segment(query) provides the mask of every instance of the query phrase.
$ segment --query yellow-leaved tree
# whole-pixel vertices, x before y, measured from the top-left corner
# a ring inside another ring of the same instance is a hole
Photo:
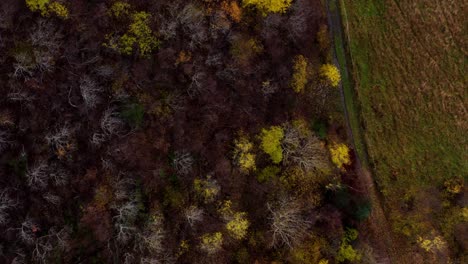
[[[105,45],[125,55],[131,55],[137,46],[140,57],[148,57],[153,51],[159,47],[160,41],[155,37],[151,28],[150,29],[151,18],[151,14],[142,11],[140,12],[136,12],[131,15],[132,21],[126,33],[120,37],[116,37],[112,34],[107,36],[108,41]],[[112,10],[112,14],[117,17],[124,16],[127,12],[119,7],[115,7],[115,10]]]
[[[247,234],[247,231],[250,224],[247,218],[246,219],[247,213],[245,212],[237,212],[232,216],[232,220],[231,220],[226,224],[226,228],[231,236],[239,240],[243,239]]]
[[[237,212],[232,209],[232,202],[229,200],[225,200],[221,205],[218,211],[227,223],[226,228],[230,236],[236,239],[240,240],[244,238],[247,234],[248,227],[250,226],[250,222],[247,218],[247,212]]]
[[[308,64],[306,59],[303,55],[299,55],[295,57],[294,62],[293,70],[294,70],[291,82],[291,86],[296,93],[302,93],[308,81],[307,74],[307,66]]]
[[[221,249],[223,241],[223,236],[221,232],[216,232],[214,233],[210,233],[204,234],[201,238],[201,244],[200,248],[208,254],[213,254],[217,252]]]
[[[331,155],[332,162],[340,169],[344,169],[344,165],[349,165],[351,162],[349,153],[349,149],[347,145],[340,143],[334,143],[329,146],[329,150]]]
[[[341,77],[340,73],[338,69],[335,65],[331,64],[325,64],[321,66],[320,71],[320,76],[325,79],[323,80],[328,83],[333,87],[337,87],[338,86],[340,81],[341,81]]]
[[[284,131],[282,127],[277,126],[273,126],[268,129],[262,129],[260,136],[261,142],[261,147],[263,151],[269,155],[273,163],[277,164],[281,162],[283,158],[283,151],[281,145],[281,141],[284,137]]]
[[[258,9],[264,15],[268,14],[269,13],[285,13],[290,6],[292,2],[292,0],[243,0],[241,4],[245,7],[254,7]]]
[[[26,4],[29,9],[34,12],[40,12],[42,16],[46,16],[47,17],[51,15],[55,15],[60,18],[64,19],[68,18],[69,13],[67,8],[62,4],[58,2],[49,0],[26,0]]]
[[[250,171],[252,171],[256,169],[255,160],[255,154],[251,153],[253,152],[253,143],[251,143],[247,137],[241,134],[239,138],[234,141],[234,159],[240,168],[242,172],[246,173]]]

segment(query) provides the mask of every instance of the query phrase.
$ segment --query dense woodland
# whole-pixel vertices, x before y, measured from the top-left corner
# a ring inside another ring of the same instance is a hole
[[[340,75],[333,63],[325,9],[320,0],[242,0],[160,0],[156,1],[66,0],[2,0],[0,7],[0,263],[373,263],[372,244],[366,240],[362,224],[371,211],[367,196],[356,175],[353,151],[349,144],[339,88]]]

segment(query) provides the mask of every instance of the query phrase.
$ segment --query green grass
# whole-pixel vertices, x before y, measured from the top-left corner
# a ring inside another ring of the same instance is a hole
[[[370,161],[380,188],[390,207],[392,217],[410,216],[418,221],[423,228],[418,229],[419,235],[426,235],[431,229],[439,227],[440,219],[445,217],[442,209],[436,209],[446,199],[443,188],[444,181],[454,177],[462,177],[467,179],[468,161],[466,132],[467,128],[465,107],[467,103],[466,82],[466,55],[460,47],[464,40],[463,32],[464,16],[456,10],[462,10],[462,1],[448,1],[442,9],[437,1],[407,1],[381,0],[377,1],[359,0],[340,0],[344,5],[341,9],[350,42],[349,48],[360,113],[364,125],[363,130]],[[408,212],[401,211],[409,197],[413,197],[415,201],[414,209]],[[341,56],[337,50],[339,61]]]
[[[353,134],[354,146],[356,150],[357,154],[360,158],[362,166],[367,167],[368,165],[366,153],[365,145],[361,131],[360,123],[359,119],[358,108],[355,103],[354,93],[353,89],[353,85],[348,74],[347,67],[345,48],[343,40],[343,36],[341,36],[335,32],[334,39],[335,53],[338,61],[341,74],[341,83],[343,87],[344,96],[345,104],[350,126]]]

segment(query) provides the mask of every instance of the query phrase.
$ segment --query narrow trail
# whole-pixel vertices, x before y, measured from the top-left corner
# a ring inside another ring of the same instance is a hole
[[[372,204],[372,210],[371,214],[364,224],[367,229],[368,237],[368,243],[372,246],[376,260],[378,264],[403,263],[407,263],[398,256],[391,233],[391,226],[388,221],[384,212],[381,197],[374,183],[374,180],[370,171],[362,166],[362,160],[367,161],[367,157],[364,152],[364,157],[359,156],[356,152],[356,172],[365,187]],[[347,39],[344,38],[350,34],[344,34],[343,26],[340,11],[340,4],[338,0],[327,0],[326,4],[328,19],[328,23],[333,40],[336,36],[342,39],[341,43],[334,43],[334,45],[342,45],[336,48],[345,50],[344,44]],[[356,141],[354,135],[360,133],[353,133],[351,124],[349,111],[354,111],[354,109],[346,103],[346,94],[344,89],[352,89],[352,87],[345,87],[340,83],[341,94],[344,111],[346,119],[347,132],[348,136],[351,141],[354,150],[356,150]],[[344,65],[340,65],[342,78],[351,78],[346,61],[344,61]],[[333,61],[335,65],[339,65],[339,61],[336,52],[333,52]]]

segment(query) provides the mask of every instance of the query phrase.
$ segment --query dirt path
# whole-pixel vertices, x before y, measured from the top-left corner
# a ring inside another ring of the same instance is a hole
[[[392,236],[390,232],[391,228],[384,213],[382,204],[382,200],[376,188],[372,175],[369,170],[362,166],[362,162],[368,164],[366,154],[361,152],[361,156],[356,152],[356,172],[366,189],[372,204],[372,211],[370,216],[364,224],[368,238],[368,243],[372,246],[377,263],[381,264],[394,263],[407,263],[398,256]],[[329,27],[336,46],[341,45],[335,48],[345,50],[344,44],[345,42],[345,36],[350,36],[344,33],[343,25],[341,18],[339,0],[330,0],[326,1]],[[345,97],[350,93],[346,93],[345,89],[352,89],[352,87],[343,87],[343,81],[340,85],[341,92],[347,124],[347,132],[353,146],[353,149],[356,150],[356,142],[355,135],[360,135],[359,131],[353,131],[350,118],[350,111],[355,110],[348,103],[354,99]],[[336,52],[334,52],[334,64],[341,66],[341,71],[342,79],[350,80],[351,76],[348,70],[348,66],[345,60],[340,64]],[[339,37],[341,41],[336,41]]]

